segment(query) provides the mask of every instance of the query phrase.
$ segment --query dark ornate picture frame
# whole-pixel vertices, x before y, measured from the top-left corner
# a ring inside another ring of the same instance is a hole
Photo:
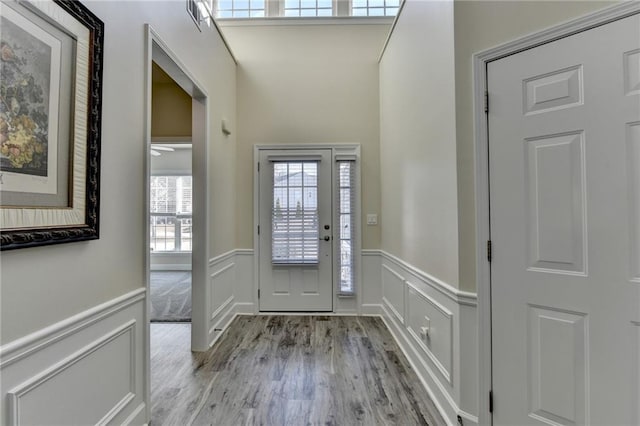
[[[59,142],[68,144],[68,165],[64,170],[69,186],[66,206],[56,207],[36,204],[22,205],[14,203],[5,203],[0,189],[0,250],[6,250],[98,239],[99,229],[100,165],[102,91],[104,23],[78,1],[70,0],[53,0],[53,4],[49,4],[49,8],[59,8],[78,22],[73,25],[85,27],[88,32],[88,38],[83,39],[82,45],[75,49],[74,62],[78,54],[87,54],[87,76],[78,76],[76,68],[71,79],[74,85],[70,96],[73,100],[69,119],[72,123],[69,139]],[[16,0],[14,4],[30,9],[40,18],[63,31],[72,33],[48,14],[49,9],[20,0]],[[82,89],[87,91],[86,96],[78,96],[78,81],[84,81]],[[73,211],[77,219],[65,221],[69,211]],[[84,186],[78,182],[77,176],[83,176]],[[82,132],[77,132],[79,120],[81,125]],[[82,163],[81,168],[77,169],[78,163]],[[86,161],[76,161],[83,157]],[[29,218],[38,216],[33,221]]]

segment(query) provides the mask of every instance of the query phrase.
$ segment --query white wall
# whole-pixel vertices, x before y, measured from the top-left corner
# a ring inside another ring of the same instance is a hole
[[[214,28],[197,31],[182,2],[155,2],[151,8],[147,2],[126,1],[86,2],[90,9],[105,22],[101,185],[100,240],[3,252],[1,258],[1,342],[5,343],[144,285],[144,168],[144,78],[145,40],[144,23],[149,22],[211,95],[211,126],[212,192],[211,215],[213,220],[218,219],[212,226],[212,254],[235,247],[235,199],[230,182],[234,182],[235,145],[218,131],[220,119],[223,115],[235,124],[235,66]]]
[[[362,145],[362,214],[380,212],[379,185],[378,70],[377,59],[390,25],[298,24],[236,26],[225,22],[223,29],[225,36],[239,61],[237,87],[238,93],[238,109],[237,208],[237,232],[238,247],[253,248],[253,144],[358,143]],[[363,226],[363,248],[379,248],[379,226]]]
[[[456,156],[453,1],[428,2],[407,0],[380,64],[380,127],[382,231],[382,249],[454,287],[458,287],[458,222]]]
[[[381,128],[382,275],[382,297],[384,317],[424,379],[445,416],[454,424],[456,415],[461,415],[467,423],[477,422],[476,414],[487,409],[477,395],[486,395],[487,389],[478,389],[477,326],[475,301],[475,172],[474,167],[472,57],[473,53],[612,4],[607,2],[487,1],[444,1],[430,2],[407,0],[380,64]],[[423,315],[433,318],[428,303],[420,308],[415,319],[410,308],[418,303],[411,294],[412,288],[422,290],[425,299],[446,308],[450,313],[453,340],[444,339],[439,332],[426,347],[414,330],[426,324]],[[453,379],[437,372],[444,366],[447,371],[450,355]],[[458,303],[452,305],[445,294]],[[417,287],[413,281],[426,284]]]
[[[2,354],[36,345],[47,352],[27,352],[5,369],[3,364],[2,412],[7,414],[6,386],[54,366],[74,359],[73,350],[89,351],[90,357],[72,365],[59,380],[47,382],[47,389],[61,398],[72,382],[87,395],[96,395],[96,401],[104,402],[103,393],[126,391],[117,387],[131,380],[135,404],[144,401],[145,366],[149,356],[145,348],[145,306],[140,291],[145,285],[145,233],[144,221],[145,167],[145,24],[149,22],[209,94],[210,119],[211,205],[210,209],[211,225],[210,252],[215,255],[220,250],[235,247],[235,197],[233,192],[235,153],[233,138],[225,138],[219,130],[220,119],[224,116],[235,126],[235,65],[214,28],[196,29],[182,1],[160,2],[116,1],[103,2],[85,1],[86,5],[105,23],[100,221],[100,240],[3,252],[1,256],[0,314]],[[109,359],[109,352],[124,357],[126,353],[137,354],[128,365],[139,373],[134,379],[122,363],[114,361],[103,365],[99,381],[87,381],[83,370],[87,365],[84,360]],[[100,419],[107,404],[92,404],[55,415],[58,422],[71,424],[80,421],[73,414],[93,410],[82,419]],[[144,404],[133,407],[125,395],[126,407],[114,406],[119,416],[142,415],[138,420],[144,421]],[[114,315],[95,310],[101,305],[110,313],[119,296],[127,294],[127,310]],[[35,405],[30,418],[43,419],[52,407]],[[109,342],[110,333],[127,324],[126,336]],[[97,328],[95,333],[72,328],[86,320]],[[57,332],[58,345],[53,348],[48,339]],[[121,423],[126,419],[118,416],[114,422]],[[106,337],[102,346],[100,336]]]
[[[559,23],[614,4],[614,1],[511,1],[455,0],[454,6],[455,24],[455,60],[457,157],[458,192],[460,288],[469,291],[475,291],[476,284],[475,223],[475,179],[473,125],[473,85],[472,54]]]

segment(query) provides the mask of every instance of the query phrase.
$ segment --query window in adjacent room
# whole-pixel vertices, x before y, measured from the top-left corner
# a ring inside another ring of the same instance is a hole
[[[150,189],[150,239],[152,252],[190,252],[192,248],[192,176],[151,176]]]

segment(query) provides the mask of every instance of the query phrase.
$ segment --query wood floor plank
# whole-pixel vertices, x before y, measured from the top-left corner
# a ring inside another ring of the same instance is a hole
[[[152,425],[321,425],[413,425],[424,424],[437,426],[445,424],[387,329],[379,318],[363,317],[265,315],[261,316],[237,316],[213,348],[203,353],[189,352],[190,328],[184,324],[152,324]]]

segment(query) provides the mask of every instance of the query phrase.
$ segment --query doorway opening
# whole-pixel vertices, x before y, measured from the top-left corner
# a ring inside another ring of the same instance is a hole
[[[181,339],[174,344],[189,346],[192,351],[206,350],[208,346],[206,287],[208,259],[207,229],[208,189],[209,182],[207,138],[208,97],[206,93],[157,33],[147,24],[146,77],[146,149],[145,248],[147,295],[147,319],[146,340],[147,352],[153,357],[155,348],[151,336],[168,331],[168,327],[187,327],[190,340]],[[151,371],[150,358],[145,360],[147,370],[146,399],[151,402],[151,383],[160,379],[163,371]],[[171,322],[182,321],[186,323],[175,325],[158,323],[153,320]],[[151,419],[153,400],[146,408]]]
[[[193,234],[192,217],[192,178],[191,161],[192,151],[190,143],[160,143],[157,136],[152,136],[151,154],[150,199],[150,322],[191,322],[192,309],[191,294],[192,275],[191,258]],[[157,115],[152,112],[152,123]]]

